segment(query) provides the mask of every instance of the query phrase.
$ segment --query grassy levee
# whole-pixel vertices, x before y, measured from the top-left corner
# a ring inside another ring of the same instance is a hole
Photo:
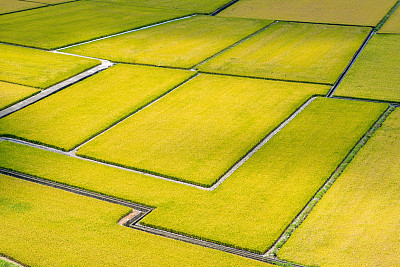
[[[379,31],[379,33],[385,33],[400,34],[400,9],[398,5],[397,7],[387,20]]]
[[[211,192],[199,190],[188,186],[133,173],[62,155],[5,141],[0,142],[0,167],[75,186],[156,207],[144,220],[146,224],[190,235],[220,243],[262,253],[270,247],[326,180],[356,143],[387,108],[387,104],[381,104],[318,98],[243,165],[217,189]]]
[[[145,171],[204,186],[210,186],[218,180],[225,172],[275,128],[305,102],[314,95],[323,95],[329,90],[329,86],[312,85],[213,75],[201,74],[153,105],[137,113],[117,126],[91,141],[78,150],[77,154],[128,167]]]
[[[398,215],[400,211],[400,183],[399,179],[400,167],[399,163],[400,153],[400,110],[396,109],[387,119],[362,149],[358,153],[342,174],[302,224],[277,254],[282,258],[299,261],[305,264],[313,264],[324,266],[397,266],[400,260],[400,221]]]
[[[4,44],[0,44],[0,81],[3,81],[44,89],[50,86],[67,79],[101,63],[99,60],[95,60],[59,54],[51,53],[34,49]]]
[[[29,97],[39,92],[40,92],[40,90],[36,88],[29,87],[10,83],[0,81],[0,110],[5,108],[13,104]]]
[[[364,27],[356,27],[293,23],[279,22],[239,45],[199,66],[199,70],[210,72],[287,80],[309,82],[333,84],[338,78],[368,34],[371,29]]]
[[[167,66],[189,68],[217,53],[265,26],[273,21],[226,18],[222,18],[198,15],[194,17],[122,35],[107,39],[70,48],[62,51],[71,53],[107,59],[117,62],[148,64],[163,66]]]
[[[400,60],[400,35],[396,35],[376,34],[372,38],[335,92],[334,96],[345,96],[347,97],[373,99],[396,102],[400,102],[400,79],[398,74],[400,71],[400,67],[398,63]]]
[[[0,0],[0,15],[3,14],[8,13],[25,10],[40,7],[45,6],[45,4],[38,3],[32,2],[23,1],[15,0]]]
[[[196,72],[140,66],[134,66],[119,64],[86,79],[8,116],[0,119],[0,135],[15,137],[59,148],[65,150],[69,150],[107,128],[158,97],[195,74]]]
[[[103,2],[85,1],[74,2],[57,5],[0,16],[0,41],[4,42],[48,49],[53,49],[125,31],[151,24],[187,15],[188,11],[170,10],[124,5],[117,5]]]
[[[117,224],[118,220],[132,209],[77,195],[60,190],[0,175],[0,235],[0,252],[18,260],[30,266],[195,266],[272,266],[265,263],[258,262],[223,252],[165,238],[134,230]]]
[[[323,23],[340,24],[355,25],[376,26],[398,0],[383,0],[379,1],[371,0],[356,1],[340,0],[330,1],[332,0],[298,0],[294,1],[290,0],[241,0],[229,8],[219,14],[219,16],[270,19]]]
[[[0,258],[0,267],[17,267],[20,265],[17,265],[7,260]],[[0,255],[1,257],[1,252]]]
[[[193,12],[198,13],[210,13],[227,3],[231,0],[200,0],[202,1],[195,0],[145,0],[147,1],[139,0],[101,0],[106,2],[118,4],[126,4],[139,6],[159,8],[165,9],[176,10],[184,10]],[[97,1],[99,0],[92,0]]]

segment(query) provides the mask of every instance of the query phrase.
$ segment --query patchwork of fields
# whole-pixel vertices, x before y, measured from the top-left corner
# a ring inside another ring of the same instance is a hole
[[[0,257],[0,266],[18,262],[28,266],[304,266],[395,266],[399,264],[399,177],[400,137],[399,23],[400,1],[305,1],[241,0],[237,1],[151,0],[75,0],[0,0]]]

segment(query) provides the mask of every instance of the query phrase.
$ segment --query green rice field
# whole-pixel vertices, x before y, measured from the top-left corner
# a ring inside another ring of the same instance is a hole
[[[0,14],[8,13],[30,9],[45,6],[45,4],[16,0],[0,0]]]
[[[370,0],[357,1],[351,0],[298,0],[294,1],[288,0],[241,0],[219,14],[220,16],[237,17],[265,19],[276,19],[280,20],[325,23],[355,25],[376,26],[380,21],[390,10],[397,2],[397,0],[382,0],[378,1]]]
[[[265,26],[273,21],[241,19],[212,17],[208,16],[196,16],[190,18],[135,32],[70,48],[62,51],[71,53],[94,57],[108,59],[113,61],[131,63],[149,64],[161,66],[167,66],[189,68],[204,60]]]
[[[194,265],[205,266],[227,265],[234,266],[268,266],[266,264],[219,251],[172,240],[127,228],[117,224],[118,220],[130,211],[129,208],[77,195],[67,192],[1,175],[0,180],[0,205],[2,212],[0,216],[0,236],[1,252],[18,259],[31,266],[102,266],[121,265],[138,266],[142,265],[151,266],[169,265],[174,266],[190,266]]]
[[[318,266],[322,267],[373,266],[391,267],[400,265],[399,172],[400,142],[400,14],[400,0],[236,0],[147,0],[0,0],[0,267],[20,265],[33,267],[64,266]]]
[[[3,81],[13,83],[44,89],[48,87],[80,73],[95,66],[100,64],[100,61],[96,60],[81,58],[65,55],[52,53],[48,53],[44,51],[29,48],[0,44],[0,81]]]
[[[383,125],[366,145],[357,155],[342,175],[334,184],[305,221],[278,253],[281,258],[288,259],[309,265],[328,266],[397,266],[400,260],[400,220],[398,215],[400,211],[400,183],[399,179],[400,167],[398,159],[400,158],[400,110],[396,109],[387,119]]]
[[[128,4],[132,5],[159,8],[174,10],[182,10],[194,12],[199,13],[210,13],[220,7],[229,2],[229,0],[200,0],[202,1],[194,0],[148,0],[144,1],[140,0],[103,0],[103,2],[106,2],[118,4]]]
[[[127,5],[119,5],[95,1],[77,1],[48,7],[10,14],[0,16],[0,41],[4,42],[49,49],[53,49],[85,41],[104,36],[129,30],[154,23],[188,15],[187,11],[157,9],[145,7],[139,7]]]
[[[380,30],[379,33],[385,33],[400,34],[400,10],[398,7],[394,12],[389,18],[388,20],[383,26]]]
[[[394,35],[378,34],[373,37],[359,57],[335,93],[338,96],[344,96],[358,98],[377,99],[379,100],[400,102],[400,79],[398,74],[400,71],[400,66],[398,63],[400,60],[400,35]]]
[[[54,153],[7,142],[0,142],[0,151],[5,157],[0,159],[0,166],[6,168],[95,191],[155,207],[157,208],[144,218],[143,223],[176,231],[259,252],[263,252],[278,238],[280,234],[330,175],[348,152],[384,111],[388,105],[320,98],[315,101],[218,188],[212,192],[202,191],[198,189],[121,170]]]
[[[14,84],[0,81],[0,109],[2,109],[7,107],[34,94],[38,93],[40,90],[30,87]]]
[[[342,72],[366,37],[371,29],[359,27],[338,26],[279,22],[243,43],[212,59],[199,67],[201,71],[236,75],[308,82],[333,84]]]
[[[159,174],[177,179],[207,186],[211,185],[270,132],[312,96],[317,94],[324,95],[329,90],[329,86],[297,84],[253,79],[202,74],[169,94],[158,102],[125,120],[120,124],[85,145],[79,150],[77,154]]]
[[[177,70],[163,69],[151,67],[122,65],[121,64],[104,71],[45,99],[27,107],[4,118],[0,119],[0,135],[12,136],[45,144],[65,150],[69,150],[93,136],[166,92],[193,75],[195,72]],[[66,139],[65,132],[73,132]],[[29,129],[25,125],[30,125]]]

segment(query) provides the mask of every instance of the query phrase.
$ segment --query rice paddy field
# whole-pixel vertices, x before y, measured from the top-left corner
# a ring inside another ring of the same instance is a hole
[[[389,102],[392,101],[400,102],[400,79],[398,74],[400,70],[399,62],[400,60],[400,35],[386,34],[376,34],[368,44],[337,90],[335,95],[348,97],[384,100]]]
[[[385,33],[400,34],[400,10],[398,9],[397,8],[391,16],[390,16],[388,20],[383,26],[380,30],[379,33]]]
[[[279,266],[292,267],[315,266],[400,266],[399,215],[400,98],[398,21],[400,1],[286,0],[201,0],[100,0],[0,0],[0,266],[13,266],[18,263],[24,266]]]
[[[145,7],[139,7],[121,4],[114,4],[105,2],[91,1],[86,1],[76,1],[17,13],[2,15],[0,18],[0,42],[10,43],[47,49],[53,49],[101,37],[107,35],[113,34],[164,21],[187,15],[191,12],[185,11],[160,9]]]
[[[321,23],[356,25],[376,26],[380,21],[390,10],[397,2],[396,0],[383,0],[379,1],[369,0],[358,1],[354,0],[299,0],[295,1],[287,0],[241,0],[236,3],[219,14],[221,16],[267,19],[275,19],[289,21],[316,22]]]
[[[202,74],[172,92],[158,102],[127,119],[117,126],[91,141],[78,150],[78,154],[157,174],[206,186],[210,186],[253,147],[292,113],[312,96],[317,94],[324,95],[330,87],[318,85],[308,85],[214,75]],[[235,142],[235,146],[230,145]]]
[[[2,252],[33,266],[75,266],[146,265],[150,266],[169,265],[183,265],[187,266],[194,265],[204,266],[217,265],[237,265],[268,266],[268,265],[230,254],[152,235],[139,231],[135,231],[116,224],[130,209],[128,208],[77,195],[67,192],[31,183],[2,175],[0,181],[0,205],[2,212],[0,216],[1,233],[0,237]],[[192,257],[185,257],[188,253]],[[163,246],[163,251],[158,250]]]
[[[165,93],[195,74],[190,71],[162,69],[152,67],[124,65],[120,64],[91,77],[64,90],[0,120],[0,135],[11,136],[45,144],[65,150],[71,150],[76,146],[120,120]],[[74,132],[67,137],[63,134],[69,131]],[[110,88],[109,83],[113,83],[116,85]],[[26,125],[32,125],[28,129]]]
[[[377,262],[382,266],[395,266],[399,264],[400,232],[399,228],[400,224],[399,214],[400,200],[399,196],[400,184],[399,179],[400,166],[398,160],[400,156],[400,113],[397,108],[387,119],[383,125],[360,152],[356,156],[354,160],[317,205],[315,209],[279,252],[279,256],[309,265],[328,266],[376,266]]]
[[[0,0],[0,14],[2,14],[20,11],[45,6],[45,5],[41,3],[31,2],[16,0]]]
[[[336,81],[370,31],[369,28],[299,23],[279,22],[239,45],[199,66],[199,70],[209,72],[286,80],[332,84]]]
[[[100,61],[91,59],[81,58],[65,55],[45,52],[40,50],[3,44],[0,44],[0,81],[2,81],[34,87],[43,89],[67,79],[95,66],[100,64]]]
[[[39,92],[41,90],[34,88],[20,85],[11,83],[3,82],[0,81],[0,109],[2,109],[7,107],[28,97]]]
[[[168,229],[228,245],[262,253],[278,238],[280,234],[325,181],[355,144],[385,110],[388,104],[365,103],[361,102],[318,98],[275,137],[218,188],[211,192],[205,191],[179,184],[173,185],[169,182],[128,172],[50,152],[4,141],[0,143],[0,151],[5,156],[0,162],[0,167],[44,178],[133,201],[157,208],[144,218],[143,223],[164,229]],[[151,185],[140,180],[153,180]],[[332,144],[328,147],[323,145],[328,142]],[[36,164],[30,164],[34,158]],[[299,128],[303,129],[299,135]]]
[[[224,18],[205,16],[196,16],[187,19],[181,20],[139,31],[70,48],[62,51],[71,53],[107,59],[118,62],[146,64],[161,66],[168,66],[186,68],[190,68],[235,43],[273,22],[271,21],[228,18]]]
[[[137,0],[103,0],[103,2],[107,2],[119,4],[127,4],[131,5],[158,8],[174,10],[182,10],[194,12],[199,13],[210,13],[221,7],[229,2],[229,0],[204,0],[200,1],[196,0],[179,0],[181,1],[173,0],[149,0],[145,1]]]

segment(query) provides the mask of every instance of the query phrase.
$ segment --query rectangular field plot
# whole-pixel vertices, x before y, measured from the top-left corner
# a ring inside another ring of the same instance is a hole
[[[215,190],[211,192],[168,181],[134,173],[88,161],[5,141],[0,142],[0,167],[5,168],[121,198],[157,208],[145,218],[145,223],[211,240],[260,252],[264,252],[280,235],[286,227],[325,181],[355,144],[386,109],[388,105],[353,101],[348,101],[322,98],[316,100],[261,149]]]
[[[4,44],[0,44],[0,81],[4,81],[43,89],[69,78],[101,63],[100,61],[59,54],[52,53],[34,49],[14,46]]]
[[[36,93],[41,91],[35,88],[24,86],[0,81],[0,109],[2,109],[7,107]]]
[[[118,225],[118,221],[132,209],[78,195],[6,176],[0,174],[0,251],[5,254],[29,266],[195,266],[201,264],[208,266],[271,266],[266,264],[223,252],[157,236]]]
[[[379,34],[374,36],[370,41],[348,73],[334,94],[338,96],[345,96],[357,98],[365,98],[400,102],[400,78],[399,74],[400,70],[400,35],[393,35]]]
[[[222,16],[267,19],[274,19],[290,21],[314,22],[340,24],[357,25],[376,26],[385,15],[389,12],[392,7],[396,4],[397,0],[383,0],[379,1],[371,0],[356,1],[342,0],[337,0],[333,1],[329,0],[274,0],[241,0],[218,15]]]
[[[189,12],[174,10],[167,10],[126,5],[118,5],[92,1],[76,1],[74,2],[51,6],[12,14],[2,15],[0,18],[0,41],[4,42],[44,48],[47,49],[52,49],[120,32],[186,15]]]
[[[383,26],[379,31],[379,33],[387,33],[400,34],[400,9],[399,6],[389,18]]]
[[[247,76],[300,81],[332,84],[336,81],[364,40],[369,32],[370,28],[294,23],[279,22],[241,44],[214,58],[199,67],[201,71]]]
[[[137,66],[130,66],[121,64],[112,67],[102,72],[16,112],[0,120],[0,134],[12,136],[46,144],[68,150],[83,142],[95,134],[166,92],[182,82],[194,74],[194,72]]]
[[[383,104],[360,103],[360,101],[348,101],[319,98],[313,102],[245,163],[216,190],[205,197],[193,198],[183,203],[173,203],[161,206],[145,217],[142,223],[228,244],[263,253],[268,249],[328,178],[360,138],[372,125],[385,110],[388,106]]]
[[[267,25],[273,21],[253,20],[243,19],[221,18],[205,16],[194,17],[131,33],[74,47],[63,51],[67,52],[107,59],[118,62],[137,63],[141,63],[162,66],[169,66],[189,68],[204,60]]]
[[[151,172],[201,185],[210,186],[218,179],[233,165],[285,119],[313,95],[326,93],[328,86],[301,84],[202,74],[174,91],[153,105],[137,113],[82,147],[78,154],[133,168]]]
[[[400,261],[400,196],[400,167],[399,163],[400,153],[400,110],[397,109],[390,115],[382,126],[359,152],[307,218],[278,253],[280,257],[309,265],[330,266],[397,266]]]
[[[133,5],[150,7],[167,9],[174,10],[184,10],[199,13],[210,13],[227,3],[231,0],[200,0],[202,1],[196,0],[145,0],[147,1],[139,0],[102,0],[109,3],[122,4],[129,4]]]
[[[38,7],[45,6],[45,4],[38,3],[32,2],[23,1],[15,0],[0,0],[0,14],[8,13],[18,11],[35,8]]]

